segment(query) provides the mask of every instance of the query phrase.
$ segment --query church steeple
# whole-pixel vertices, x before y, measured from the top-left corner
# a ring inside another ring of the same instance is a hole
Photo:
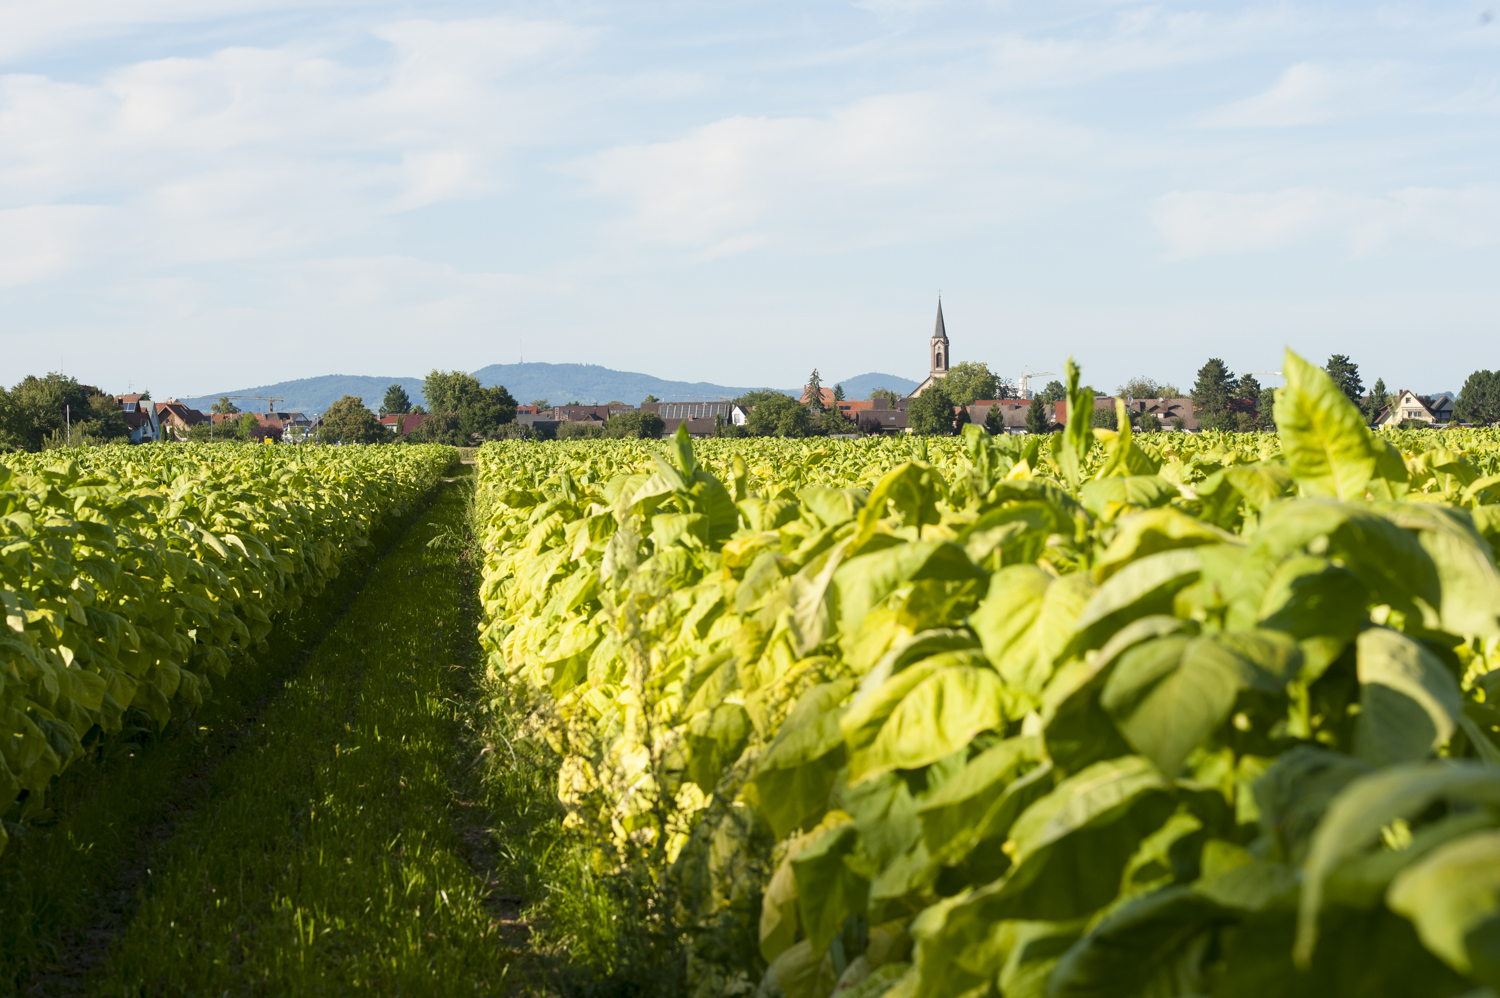
[[[942,376],[947,373],[951,360],[941,303],[939,298],[934,332],[930,342],[930,376]]]

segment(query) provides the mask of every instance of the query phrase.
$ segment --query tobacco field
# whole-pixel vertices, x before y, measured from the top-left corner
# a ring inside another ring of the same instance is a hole
[[[591,843],[593,869],[648,885],[636,917],[657,927],[691,995],[829,996],[1464,995],[1500,984],[1500,691],[1500,437],[1494,430],[1372,431],[1324,373],[1288,352],[1273,436],[1094,431],[1070,363],[1069,425],[1050,437],[990,437],[970,426],[959,440],[490,443],[479,452],[484,669],[493,688],[513,691],[522,714],[517,739],[551,758],[566,822]]]

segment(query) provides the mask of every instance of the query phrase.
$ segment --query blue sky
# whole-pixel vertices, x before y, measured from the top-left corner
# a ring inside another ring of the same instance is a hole
[[[1058,369],[1070,352],[1104,390],[1137,373],[1186,384],[1210,354],[1241,370],[1276,370],[1285,344],[1316,360],[1350,353],[1367,378],[1423,391],[1458,387],[1472,369],[1500,367],[1500,37],[1495,0],[1408,4],[961,3],[932,0],[462,4],[217,0],[11,0],[0,5],[0,382],[60,367],[90,383],[183,396],[327,373],[412,375],[516,361],[589,362],[681,380],[792,385],[815,365],[829,379],[875,370],[922,378],[936,295],[941,288],[955,360],[984,360],[1001,373]]]

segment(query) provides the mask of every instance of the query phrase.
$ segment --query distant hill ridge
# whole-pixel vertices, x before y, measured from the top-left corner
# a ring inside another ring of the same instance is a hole
[[[472,373],[485,386],[501,384],[523,405],[541,397],[556,405],[574,401],[590,404],[618,401],[636,406],[649,394],[665,401],[690,401],[706,397],[735,397],[755,389],[700,382],[671,381],[639,373],[618,371],[597,365],[527,363],[490,365]],[[329,375],[249,388],[234,389],[205,396],[179,398],[185,404],[205,411],[223,395],[277,396],[285,399],[275,404],[277,409],[319,413],[345,394],[362,398],[369,409],[377,410],[388,386],[399,382],[415,404],[425,403],[421,378]],[[915,388],[918,382],[887,374],[869,373],[838,381],[824,379],[825,388],[842,383],[847,398],[864,398],[876,388],[887,388],[903,393]],[[247,400],[237,403],[242,410],[264,410],[266,403]],[[802,389],[777,388],[788,395],[799,396]]]

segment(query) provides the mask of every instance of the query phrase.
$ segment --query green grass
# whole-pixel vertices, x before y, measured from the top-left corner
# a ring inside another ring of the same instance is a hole
[[[194,816],[162,851],[141,906],[95,983],[98,994],[435,995],[490,994],[503,990],[513,951],[489,902],[490,888],[465,859],[461,814],[452,787],[463,786],[459,688],[473,664],[472,578],[463,543],[469,487],[448,485],[433,508],[406,534],[309,661],[245,736],[242,747],[217,768]]]

